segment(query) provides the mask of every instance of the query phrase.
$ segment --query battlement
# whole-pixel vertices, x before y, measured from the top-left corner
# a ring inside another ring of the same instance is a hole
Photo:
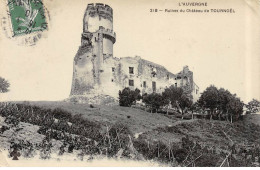
[[[100,26],[99,29],[99,31],[97,32],[102,33],[105,35],[104,37],[111,39],[111,40],[114,44],[116,40],[116,33],[114,32],[112,31],[114,30],[106,29],[104,27]]]
[[[113,19],[113,9],[108,5],[101,3],[90,3],[92,4],[88,4],[86,11],[86,13],[93,17],[93,16],[98,15],[101,17],[103,17],[112,21]]]
[[[99,30],[102,32],[110,34],[113,34],[113,36],[116,36],[116,34],[113,30],[109,29],[105,29],[103,26],[99,26]]]

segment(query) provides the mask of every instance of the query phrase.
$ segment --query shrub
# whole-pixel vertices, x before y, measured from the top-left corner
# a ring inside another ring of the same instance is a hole
[[[161,94],[153,93],[149,94],[147,94],[143,96],[143,101],[146,105],[150,106],[151,111],[155,111],[157,112],[161,105],[162,107],[163,103],[163,99]]]
[[[178,163],[182,163],[185,159],[188,153],[186,149],[179,149],[175,151],[174,156],[176,160]]]
[[[220,159],[219,155],[218,155],[211,153],[203,153],[203,155],[201,157],[196,160],[195,165],[195,166],[200,167],[216,167],[219,159]]]
[[[5,131],[10,129],[11,128],[3,125],[0,129],[0,133],[4,133]]]
[[[122,106],[129,107],[134,104],[135,101],[139,99],[141,99],[140,90],[136,88],[134,91],[129,89],[128,87],[126,88],[125,88],[121,91],[120,89],[119,94],[119,105]]]
[[[53,116],[57,119],[64,119],[68,120],[71,119],[72,116],[71,113],[68,112],[62,109],[58,108],[54,109],[52,112]]]
[[[37,131],[37,133],[45,135],[48,129],[47,127],[43,126],[41,126]]]
[[[117,154],[120,149],[126,150],[128,149],[129,139],[129,134],[131,138],[132,137],[132,133],[130,132],[129,128],[121,123],[116,123],[106,132],[105,137],[103,143],[104,141],[106,148],[107,146],[107,154],[110,158],[111,157]]]
[[[140,139],[138,140],[134,140],[133,143],[134,148],[140,153],[147,159],[151,159],[154,157],[150,155],[149,156],[149,151],[150,149],[147,142],[144,140],[140,140]]]

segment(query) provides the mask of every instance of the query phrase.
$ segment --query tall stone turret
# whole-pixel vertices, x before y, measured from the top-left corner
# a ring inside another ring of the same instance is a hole
[[[113,11],[111,7],[100,3],[94,4],[88,4],[87,8],[84,15],[83,22],[83,32],[81,36],[81,44],[76,55],[74,59],[73,70],[73,76],[71,92],[70,96],[77,95],[85,95],[98,90],[102,82],[102,76],[104,64],[104,60],[106,57],[113,56],[113,45],[116,40],[116,35],[113,31]]]

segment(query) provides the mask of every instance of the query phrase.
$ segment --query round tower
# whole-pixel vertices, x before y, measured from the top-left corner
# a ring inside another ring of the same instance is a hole
[[[96,40],[102,41],[102,50],[103,58],[105,58],[108,56],[113,56],[113,45],[116,41],[115,34],[113,31],[113,11],[111,7],[107,5],[101,3],[98,3],[94,4],[88,4],[83,20],[83,34],[90,33],[98,33],[97,37],[95,37],[95,41]]]
[[[95,93],[102,88],[99,87],[104,83],[105,79],[105,62],[106,58],[113,56],[113,45],[116,40],[116,35],[113,31],[113,11],[111,7],[100,3],[94,4],[88,4],[83,19],[83,32],[81,36],[81,45],[74,59],[73,72],[73,79],[72,84],[71,95],[85,95],[93,92]]]
[[[103,28],[113,30],[113,11],[111,7],[110,6],[99,3],[95,3],[97,4],[88,4],[87,9],[86,9],[83,21],[83,32],[94,32],[98,31],[100,26],[105,27]]]

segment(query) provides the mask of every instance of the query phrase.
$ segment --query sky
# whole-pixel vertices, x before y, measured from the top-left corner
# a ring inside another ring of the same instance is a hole
[[[147,60],[160,64],[173,73],[178,73],[186,64],[194,74],[195,83],[199,86],[201,93],[207,87],[212,84],[219,88],[222,87],[236,94],[246,103],[253,98],[260,100],[260,25],[259,2],[254,0],[218,0],[198,1],[208,3],[207,7],[179,7],[178,2],[195,2],[190,0],[183,1],[173,0],[130,0],[122,1],[118,0],[106,1],[99,1],[113,7],[113,26],[116,33],[116,42],[114,46],[114,57],[139,56]],[[69,97],[72,79],[73,59],[80,45],[80,41],[83,25],[83,15],[88,3],[94,3],[98,1],[77,0],[70,1],[58,0],[43,0],[45,6],[49,12],[49,30],[45,31],[42,38],[33,46],[20,46],[17,39],[7,37],[2,24],[0,31],[0,76],[8,80],[11,84],[9,93],[0,94],[0,101],[62,100]],[[236,13],[184,13],[164,12],[165,9],[230,9],[234,9]],[[0,5],[0,17],[6,16],[6,6],[1,0]],[[150,12],[150,9],[162,9],[162,12]]]

